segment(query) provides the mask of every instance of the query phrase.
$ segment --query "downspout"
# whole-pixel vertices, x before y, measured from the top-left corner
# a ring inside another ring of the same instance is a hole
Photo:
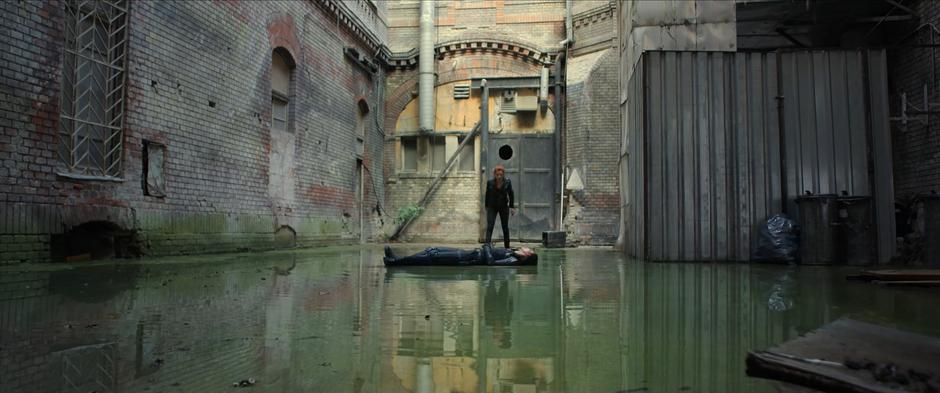
[[[485,206],[485,198],[486,186],[488,178],[488,162],[489,126],[488,110],[489,90],[486,79],[482,79],[480,84],[481,92],[481,100],[480,109],[481,113],[480,120],[480,139],[481,143],[480,154],[480,169],[481,173],[480,180],[480,202],[481,222],[486,223],[486,209],[481,207]],[[485,238],[485,224],[480,226],[480,239],[482,242]]]
[[[484,180],[485,180],[488,175],[487,171],[489,162],[488,157],[489,131],[488,105],[489,93],[489,88],[486,79],[482,79],[480,84],[481,90],[481,103],[480,107],[481,113],[480,121],[481,127],[481,161],[480,165]]]
[[[562,73],[562,64],[565,60],[565,53],[559,53],[555,62],[554,105],[555,127],[555,138],[554,144],[555,156],[557,160],[556,167],[557,178],[559,179],[559,201],[558,218],[556,224],[556,231],[563,231],[564,201],[565,177],[562,162],[561,138],[563,130],[562,107],[562,88],[564,79]]]
[[[568,49],[574,44],[573,27],[572,0],[565,0],[565,26],[566,38],[560,43],[565,51],[557,56],[555,64],[555,86],[554,90],[555,98],[554,106],[555,120],[555,155],[557,159],[556,169],[559,182],[559,202],[558,217],[556,223],[556,231],[563,231],[564,204],[565,188],[565,180],[564,167],[562,161],[562,141],[563,123],[561,93],[564,82],[562,67],[562,63],[566,60]]]
[[[539,97],[538,95],[539,103],[543,116],[547,107],[548,92],[549,86],[549,67],[545,64],[541,69],[540,74]]]
[[[435,1],[422,1],[420,7],[420,32],[419,55],[419,128],[421,132],[432,132],[434,128],[435,115],[434,88],[435,81],[434,58]]]
[[[565,47],[569,47],[575,43],[575,40],[573,34],[573,23],[572,4],[573,0],[566,0],[566,16],[565,20],[566,36],[564,43]]]

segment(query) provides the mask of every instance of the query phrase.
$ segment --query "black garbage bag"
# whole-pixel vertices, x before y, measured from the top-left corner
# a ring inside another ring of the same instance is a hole
[[[770,216],[760,228],[759,233],[758,246],[754,255],[754,260],[761,262],[784,262],[788,263],[797,261],[799,256],[799,228],[795,221],[791,220],[785,214],[777,214]]]

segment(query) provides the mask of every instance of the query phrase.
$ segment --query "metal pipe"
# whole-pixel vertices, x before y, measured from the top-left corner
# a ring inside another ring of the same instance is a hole
[[[489,163],[488,158],[489,128],[488,108],[489,90],[486,79],[481,80],[481,103],[480,107],[481,113],[480,127],[481,137],[481,161],[480,166],[484,181],[485,181],[488,175],[487,172]]]
[[[573,36],[572,6],[572,0],[566,0],[566,18],[565,22],[566,34],[566,45],[569,46],[574,44],[575,40]]]
[[[562,104],[561,99],[561,92],[563,83],[562,68],[562,62],[565,61],[565,55],[560,52],[555,61],[554,105],[555,128],[554,143],[554,149],[557,162],[556,167],[557,178],[559,182],[559,209],[558,216],[555,227],[557,231],[563,230],[564,198],[565,178],[563,170],[561,144],[562,123],[561,108]]]
[[[487,221],[486,212],[483,206],[485,206],[485,198],[486,186],[488,178],[488,155],[489,133],[488,111],[489,89],[486,79],[480,80],[481,100],[480,109],[481,113],[480,120],[480,169],[481,173],[480,180],[480,221],[485,224],[480,226],[480,241],[484,241],[485,237],[485,230]]]
[[[547,66],[543,66],[541,70],[540,79],[539,100],[540,104],[545,105],[547,104],[548,94],[549,72],[549,68]]]
[[[435,1],[422,1],[420,7],[420,27],[419,62],[419,130],[429,132],[434,130],[435,110],[434,92],[435,78],[434,40],[435,24]]]

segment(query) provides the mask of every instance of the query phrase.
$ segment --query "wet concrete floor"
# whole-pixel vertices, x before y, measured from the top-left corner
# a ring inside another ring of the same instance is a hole
[[[247,254],[0,268],[0,392],[473,392],[774,392],[776,385],[744,376],[746,351],[765,348],[844,316],[940,336],[940,290],[886,287],[844,280],[850,269],[730,264],[641,264],[627,261],[610,249],[541,250],[539,267],[405,268],[385,269],[377,245]],[[402,246],[402,251],[417,251],[417,246]]]

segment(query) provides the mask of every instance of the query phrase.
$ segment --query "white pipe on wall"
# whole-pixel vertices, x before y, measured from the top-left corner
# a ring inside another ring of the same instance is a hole
[[[435,113],[434,87],[435,83],[435,61],[434,56],[435,34],[435,1],[422,1],[420,7],[420,27],[419,60],[419,128],[423,131],[433,131],[434,127]]]

